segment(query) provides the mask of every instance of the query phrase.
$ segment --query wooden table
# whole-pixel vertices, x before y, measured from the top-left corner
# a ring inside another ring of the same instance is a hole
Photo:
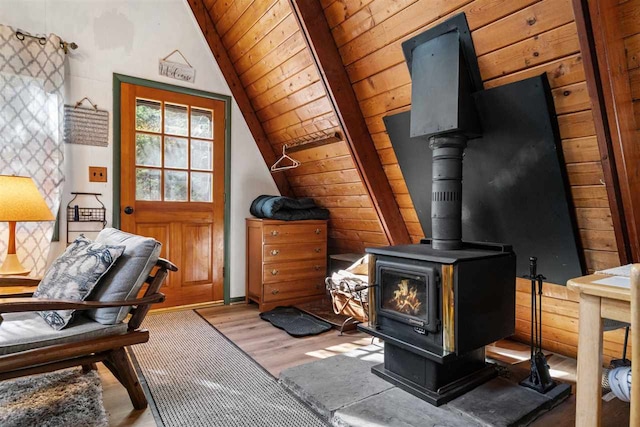
[[[29,296],[35,291],[40,281],[40,278],[31,278],[23,276],[0,276],[0,297],[4,298],[8,297]]]
[[[593,283],[608,276],[595,274],[569,280],[567,284],[568,288],[580,294],[579,325],[579,334],[576,401],[576,427],[601,426],[601,413],[602,391],[601,384],[603,357],[603,326],[602,319],[607,318],[638,325],[638,304],[634,304],[634,312],[632,317],[631,300],[637,301],[638,293],[637,286],[633,286],[633,299],[631,289]],[[632,328],[632,360],[634,360],[632,376],[635,380],[636,385],[632,387],[630,426],[640,427],[639,395],[640,363],[640,347],[638,327]],[[640,269],[634,268],[632,274],[632,284],[640,282]]]

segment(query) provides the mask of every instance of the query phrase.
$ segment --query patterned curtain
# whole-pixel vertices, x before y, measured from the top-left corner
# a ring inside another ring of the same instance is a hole
[[[0,174],[32,177],[54,215],[58,212],[64,179],[62,167],[63,157],[62,135],[63,113],[64,53],[60,47],[60,37],[51,34],[44,45],[35,39],[18,40],[12,27],[0,25]],[[31,275],[38,276],[44,273],[54,226],[54,222],[18,222],[16,233],[17,255],[26,268],[33,268]],[[6,255],[8,232],[8,223],[0,223],[0,263]]]

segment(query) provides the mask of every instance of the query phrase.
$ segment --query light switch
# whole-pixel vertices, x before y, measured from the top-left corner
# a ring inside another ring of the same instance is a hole
[[[91,167],[90,165],[89,170],[89,181],[92,182],[107,182],[107,168],[105,167]]]

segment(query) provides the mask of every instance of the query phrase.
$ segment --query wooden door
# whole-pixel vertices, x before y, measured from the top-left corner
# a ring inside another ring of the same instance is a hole
[[[179,272],[170,274],[162,291],[168,296],[163,306],[184,305],[223,300],[224,188],[225,104],[221,101],[130,84],[122,82],[121,93],[121,196],[120,205],[123,231],[153,237],[163,244],[161,256],[170,260],[179,267]]]

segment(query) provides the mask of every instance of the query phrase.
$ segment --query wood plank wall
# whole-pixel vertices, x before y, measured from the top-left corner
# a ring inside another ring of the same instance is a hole
[[[322,0],[326,17],[339,50],[407,226],[414,241],[420,240],[423,234],[382,120],[384,116],[410,109],[411,82],[401,49],[401,42],[459,13],[465,12],[472,32],[481,74],[487,89],[546,72],[551,84],[562,140],[562,145],[587,267],[591,271],[617,265],[619,261],[605,186],[601,182],[603,175],[572,8],[570,0],[511,0],[507,2],[491,0]]]
[[[579,300],[578,294],[563,286],[552,284],[543,284],[543,300],[542,304],[543,312],[543,348],[550,351],[577,358],[579,315]],[[516,330],[515,339],[529,344],[531,331],[530,310],[531,305],[530,296],[530,281],[522,279],[517,279],[516,306]],[[620,359],[622,356],[624,340],[624,329],[617,329],[612,331],[605,332],[603,336],[603,353],[605,365],[609,363],[611,359]],[[631,345],[629,340],[627,358],[631,358]]]
[[[276,153],[281,153],[284,144],[290,146],[331,135],[339,129],[338,121],[292,11],[288,0],[204,0],[205,5],[269,140]],[[297,152],[291,156],[302,162],[302,166],[285,172],[295,195],[299,197],[313,197],[317,204],[330,209],[329,240],[329,253],[362,252],[366,246],[389,245],[370,197],[345,143],[340,142]]]
[[[629,0],[619,5],[618,10],[620,26],[620,30],[624,39],[624,44],[626,53],[627,65],[629,76],[635,121],[638,138],[640,138],[640,0]]]

